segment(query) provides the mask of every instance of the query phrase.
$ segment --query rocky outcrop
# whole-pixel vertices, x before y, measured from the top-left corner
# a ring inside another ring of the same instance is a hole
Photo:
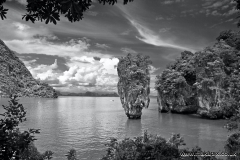
[[[220,41],[213,46],[209,47],[202,51],[196,53],[196,57],[197,83],[196,81],[195,85],[197,88],[198,106],[199,104],[198,114],[203,117],[214,119],[223,118],[224,115],[223,110],[222,102],[226,101],[227,95],[225,94],[227,94],[225,86],[227,82],[226,81],[226,77],[224,60],[221,56],[223,52],[233,52],[235,49],[227,44],[226,42],[222,41]]]
[[[236,33],[231,31],[226,31],[221,33],[217,40],[219,41],[212,46],[205,49],[194,54],[187,51],[182,52],[180,58],[178,59],[166,69],[157,78],[155,87],[158,92],[158,98],[159,110],[160,112],[187,113],[196,113],[205,118],[216,119],[232,117],[240,107],[240,33]]]
[[[28,97],[39,97],[52,98],[56,98],[58,97],[56,92],[52,87],[47,84],[46,84],[34,79],[29,71],[25,66],[23,62],[16,56],[14,52],[9,49],[4,43],[1,39],[0,42],[0,90],[2,95],[16,94],[18,96],[23,97],[21,96]]]
[[[155,87],[158,93],[158,97],[157,99],[159,107],[159,111],[165,113],[163,112],[182,113],[194,113],[196,112],[198,108],[194,105],[193,97],[192,93],[193,91],[191,87],[187,82],[185,78],[182,74],[182,73],[174,69],[165,69],[161,75],[157,77],[157,81],[156,82]]]
[[[148,108],[150,100],[149,96],[150,90],[150,81],[149,66],[150,62],[149,57],[140,55],[134,56],[130,54],[129,54],[125,57],[120,58],[117,68],[119,78],[118,87],[118,94],[119,94],[122,105],[128,118],[133,119],[137,119],[141,118],[143,108]]]

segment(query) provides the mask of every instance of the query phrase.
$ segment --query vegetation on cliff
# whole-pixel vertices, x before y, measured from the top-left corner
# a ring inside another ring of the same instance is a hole
[[[119,77],[119,81],[117,86],[118,88],[118,92],[122,104],[126,114],[129,118],[140,118],[142,113],[142,110],[145,106],[147,109],[150,101],[149,95],[150,91],[150,79],[149,66],[151,63],[150,59],[149,61],[149,56],[144,56],[139,54],[135,56],[129,54],[125,57],[120,58],[117,68],[118,75]]]
[[[52,98],[56,98],[58,97],[56,92],[52,87],[47,84],[34,79],[31,74],[25,66],[23,62],[16,56],[14,52],[9,49],[4,43],[4,42],[0,40],[0,90],[2,94],[11,95],[9,94],[14,94],[18,96],[31,97],[39,97]]]
[[[217,39],[218,41],[214,45],[194,54],[188,51],[181,52],[181,57],[172,64],[168,66],[166,70],[164,70],[162,74],[157,76],[155,87],[158,92],[158,99],[160,111],[164,112],[169,111],[180,113],[197,113],[203,117],[214,119],[229,117],[233,116],[236,111],[239,107],[240,94],[240,68],[240,33],[229,31],[223,31]]]

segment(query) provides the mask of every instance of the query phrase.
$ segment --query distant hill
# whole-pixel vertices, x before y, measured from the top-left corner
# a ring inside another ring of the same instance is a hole
[[[119,97],[117,93],[105,93],[93,92],[77,93],[63,92],[57,91],[58,96],[79,96],[94,97]]]
[[[22,61],[16,56],[14,52],[9,49],[1,39],[0,41],[0,96],[3,95],[15,94],[21,97],[36,97],[53,98],[57,98],[58,96],[56,92],[52,87],[45,83],[43,83],[33,78],[31,74]]]

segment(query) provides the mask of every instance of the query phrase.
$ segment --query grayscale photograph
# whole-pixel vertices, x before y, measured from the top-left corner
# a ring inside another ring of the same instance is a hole
[[[0,160],[240,160],[240,0],[0,0]]]

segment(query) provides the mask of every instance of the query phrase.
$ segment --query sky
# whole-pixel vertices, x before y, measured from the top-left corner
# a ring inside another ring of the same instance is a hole
[[[4,6],[9,9],[6,20],[0,20],[0,37],[11,50],[15,51],[17,56],[21,59],[32,74],[34,78],[38,79],[51,85],[57,90],[68,92],[84,92],[88,91],[101,92],[117,92],[117,88],[118,76],[116,67],[120,57],[125,56],[129,53],[135,55],[139,53],[145,55],[149,55],[152,62],[150,75],[151,79],[150,85],[151,89],[150,95],[156,95],[154,88],[155,77],[162,72],[169,63],[173,63],[175,59],[179,57],[181,52],[185,50],[196,52],[202,50],[206,47],[214,44],[218,35],[222,31],[231,29],[238,30],[237,25],[237,18],[238,13],[235,9],[235,3],[231,0],[136,0],[124,6],[122,0],[118,0],[117,5],[102,5],[94,1],[90,9],[84,13],[84,18],[78,22],[71,23],[62,15],[57,25],[40,22],[33,23],[29,21],[22,20],[22,15],[27,12],[25,10],[26,0],[7,0]]]

